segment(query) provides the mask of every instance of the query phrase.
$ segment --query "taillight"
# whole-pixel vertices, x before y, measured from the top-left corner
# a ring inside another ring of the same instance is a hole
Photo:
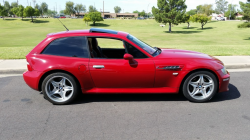
[[[33,69],[31,65],[30,66],[29,62],[27,62],[27,67],[28,71],[32,71]]]

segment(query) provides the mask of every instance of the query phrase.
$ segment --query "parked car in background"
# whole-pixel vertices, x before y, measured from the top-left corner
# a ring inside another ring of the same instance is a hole
[[[65,16],[61,16],[60,18],[67,18]]]
[[[142,17],[139,17],[136,19],[140,20],[144,20],[146,18]]]
[[[193,102],[205,102],[210,100],[216,93],[228,91],[230,76],[223,63],[223,62],[214,57],[201,53],[187,50],[169,49],[161,49],[157,47],[152,47],[128,33],[111,30],[96,28],[92,28],[89,30],[82,30],[70,31],[48,34],[46,38],[33,49],[26,57],[28,70],[23,75],[25,82],[32,88],[42,92],[47,100],[54,104],[67,104],[71,102],[76,98],[78,94],[153,94],[175,94],[182,93],[189,100]],[[111,46],[110,48],[103,47],[105,42]]]
[[[220,21],[225,21],[225,18],[223,17],[217,17],[217,20]]]

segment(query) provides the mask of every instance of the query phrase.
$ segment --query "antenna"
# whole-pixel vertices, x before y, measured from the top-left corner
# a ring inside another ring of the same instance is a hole
[[[57,18],[66,29],[68,31],[70,30]]]

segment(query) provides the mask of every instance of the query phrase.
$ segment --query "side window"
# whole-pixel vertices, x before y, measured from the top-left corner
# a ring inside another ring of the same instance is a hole
[[[59,56],[76,57],[87,58],[89,57],[87,45],[87,41],[86,37],[65,37],[67,38],[63,38],[57,39],[52,42],[43,50],[42,54],[55,55]]]
[[[90,53],[91,58],[100,59],[123,59],[123,57],[125,53],[125,49],[123,43],[123,41],[115,38],[111,38],[97,37],[88,37],[88,42]]]
[[[126,48],[128,53],[130,54],[135,58],[148,58],[146,55],[136,48],[130,44],[126,42],[125,41]]]

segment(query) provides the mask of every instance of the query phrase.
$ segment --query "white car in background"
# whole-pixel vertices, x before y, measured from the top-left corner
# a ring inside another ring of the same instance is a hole
[[[217,17],[217,19],[216,17],[217,21],[225,21],[225,18],[223,17]]]

